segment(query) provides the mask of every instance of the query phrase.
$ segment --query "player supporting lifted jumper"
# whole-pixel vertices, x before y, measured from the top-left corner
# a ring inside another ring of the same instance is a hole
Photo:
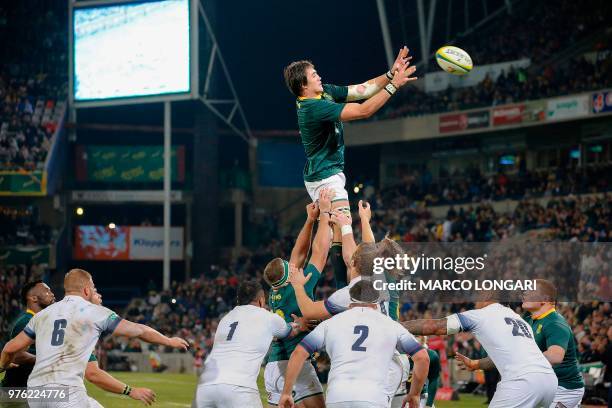
[[[428,354],[408,331],[398,323],[379,312],[380,293],[374,289],[372,282],[362,280],[353,285],[349,291],[350,301],[349,309],[319,324],[316,329],[306,336],[292,354],[288,365],[285,384],[279,407],[284,408],[293,408],[292,386],[303,366],[304,362],[313,351],[323,350],[327,352],[331,361],[326,400],[327,408],[388,408],[391,402],[391,397],[386,390],[387,377],[396,350],[411,355],[415,364],[410,393],[405,397],[403,406],[419,408],[419,396],[427,375],[429,360]]]
[[[215,335],[213,348],[204,365],[203,372],[200,377],[192,407],[197,408],[237,408],[248,407],[252,408],[263,407],[257,385],[257,378],[263,360],[274,337],[281,339],[293,336],[300,332],[309,329],[304,320],[296,319],[296,323],[290,324],[278,315],[267,311],[265,294],[259,282],[248,281],[240,284],[237,290],[237,306],[224,316],[219,323]]]
[[[305,60],[293,62],[284,69],[285,84],[296,97],[298,125],[307,160],[303,173],[305,185],[312,201],[318,200],[321,189],[330,187],[335,193],[333,209],[340,209],[350,215],[348,194],[345,188],[343,122],[367,118],[371,116],[381,108],[401,86],[417,78],[412,76],[417,68],[411,66],[407,48],[403,47],[399,52],[393,67],[386,73],[358,85],[340,86],[323,83],[313,64]],[[338,289],[347,284],[346,269],[342,260],[341,237],[339,228],[335,228],[331,256]],[[366,99],[364,103],[351,103]]]
[[[498,303],[499,294],[495,292],[483,293],[483,300],[476,302],[476,309],[454,314],[442,319],[427,319],[407,321],[402,323],[413,335],[444,335],[455,334],[461,331],[472,333],[490,356],[479,361],[478,368],[485,370],[496,365],[502,377],[489,407],[494,408],[533,408],[550,405],[554,398],[557,387],[557,378],[549,362],[543,355],[534,341],[531,327],[513,310]]]
[[[269,294],[269,304],[272,311],[282,317],[286,322],[290,324],[292,315],[302,316],[296,298],[293,288],[289,283],[290,274],[289,264],[303,266],[306,261],[312,229],[318,216],[319,220],[316,234],[312,243],[311,256],[304,272],[313,275],[305,289],[310,297],[314,298],[314,291],[326,263],[330,245],[330,224],[333,191],[329,189],[321,189],[318,205],[313,203],[307,207],[308,217],[306,222],[299,234],[291,254],[289,261],[279,258],[275,258],[267,264],[264,270],[264,279],[272,289]],[[279,402],[285,379],[285,373],[290,355],[305,334],[299,334],[291,338],[279,340],[273,342],[264,373],[265,383],[269,406],[276,406]],[[299,407],[310,408],[323,408],[325,404],[323,396],[323,389],[312,365],[305,365],[302,370],[294,387],[295,399]]]

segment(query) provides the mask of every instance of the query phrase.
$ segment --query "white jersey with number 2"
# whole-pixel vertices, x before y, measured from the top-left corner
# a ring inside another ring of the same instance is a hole
[[[396,350],[412,355],[420,350],[421,346],[414,337],[401,325],[373,308],[367,307],[354,307],[319,324],[316,329],[306,336],[300,344],[308,351],[325,350],[330,357],[331,367],[329,375],[326,402],[330,403],[363,401],[386,406],[389,402],[389,397],[385,390],[388,372]]]

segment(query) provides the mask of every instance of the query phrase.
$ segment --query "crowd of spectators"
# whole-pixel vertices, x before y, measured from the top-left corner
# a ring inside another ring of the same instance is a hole
[[[41,170],[52,143],[51,139],[57,128],[58,123],[65,109],[65,102],[58,102],[59,94],[50,93],[44,87],[45,75],[40,74],[32,77],[18,78],[10,76],[0,70],[0,170]]]
[[[428,93],[413,86],[404,91],[398,93],[394,99],[375,117],[379,119],[390,119],[408,116],[413,116],[501,105],[608,88],[612,86],[612,57],[608,49],[605,59],[595,63],[587,61],[584,57],[573,59],[565,64],[557,66],[549,65],[534,72],[524,68],[510,68],[508,72],[504,72],[494,80],[488,74],[483,81],[472,87],[458,88],[450,87],[443,91]]]
[[[610,187],[608,180],[612,179],[612,164],[599,164],[590,166],[571,168],[559,167],[555,169],[528,170],[522,169],[513,174],[500,170],[496,174],[484,175],[478,168],[469,168],[463,171],[446,172],[437,178],[433,178],[431,173],[427,168],[405,172],[397,176],[398,182],[380,189],[364,188],[360,196],[372,203],[373,208],[395,209],[406,208],[420,201],[430,205],[443,205],[487,201],[560,196],[574,194],[584,194],[609,191]]]
[[[42,0],[35,0],[26,2],[13,2],[4,6],[0,5],[0,36],[3,40],[0,49],[0,170],[32,170],[41,169],[51,146],[51,138],[65,109],[65,100],[67,95],[66,48],[65,7],[59,2],[50,2]],[[31,13],[35,9],[47,9],[47,13]],[[24,27],[36,27],[36,30],[24,30]]]
[[[612,41],[609,30],[609,24],[605,16],[612,12],[610,2],[603,0],[590,0],[579,4],[569,0],[558,1],[547,0],[532,4],[528,2],[518,2],[512,14],[503,13],[484,27],[464,37],[458,38],[456,44],[470,53],[475,66],[520,60],[527,58],[532,62],[528,68],[512,68],[495,78],[488,76],[475,86],[463,88],[449,88],[443,91],[430,93],[414,86],[400,92],[376,115],[377,120],[494,106],[600,89],[612,86]],[[588,59],[581,55],[554,63],[550,61],[583,40],[587,40],[589,48],[597,57]],[[431,59],[425,70],[430,72],[440,71],[435,59]],[[598,38],[588,41],[595,34]]]
[[[595,33],[599,33],[609,26],[606,17],[612,10],[610,3],[605,0],[587,0],[579,3],[569,0],[544,0],[536,2],[523,1],[516,2],[509,13],[503,13],[482,28],[458,39],[461,44],[469,44],[471,55],[476,64],[481,65],[524,58],[529,58],[537,63],[544,61]],[[437,69],[434,62],[431,66],[432,70]]]

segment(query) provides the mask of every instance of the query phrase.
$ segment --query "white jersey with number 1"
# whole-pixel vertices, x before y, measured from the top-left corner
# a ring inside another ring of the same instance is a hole
[[[262,308],[252,305],[242,305],[236,307],[222,318],[216,330],[213,348],[204,364],[204,368],[199,381],[199,385],[220,384],[228,384],[250,388],[258,390],[256,382],[262,362],[271,344],[273,337],[283,338],[291,334],[291,327],[281,317]]]
[[[113,332],[121,320],[117,315],[108,308],[90,303],[81,297],[70,295],[35,314],[24,329],[24,333],[35,340],[36,352],[36,360],[33,370],[28,379],[28,387],[44,386],[50,384],[57,384],[84,388],[83,378],[87,363],[100,336]]]
[[[329,354],[331,362],[326,399],[326,403],[353,402],[368,402],[375,406],[388,406],[390,398],[385,389],[389,369],[396,349],[411,355],[419,351],[421,346],[414,337],[403,326],[371,307],[354,307],[319,324],[316,329],[306,336],[300,344],[309,352],[324,349]]]

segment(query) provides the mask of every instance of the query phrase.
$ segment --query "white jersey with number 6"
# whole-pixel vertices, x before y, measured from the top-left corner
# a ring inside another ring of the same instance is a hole
[[[499,371],[503,380],[509,380],[521,377],[528,373],[553,373],[551,365],[539,349],[535,342],[531,327],[517,314],[513,310],[498,303],[494,303],[483,308],[459,313],[447,317],[449,326],[459,330],[471,332],[482,345]]]
[[[213,348],[206,360],[199,382],[200,385],[215,384],[228,384],[250,388],[258,390],[256,382],[262,362],[271,344],[273,337],[283,338],[291,334],[291,326],[279,316],[264,309],[253,305],[237,306],[222,318],[216,330]]]
[[[326,350],[330,358],[331,362],[326,399],[326,403],[353,402],[359,401],[387,407],[389,401],[385,388],[390,365],[396,349],[411,355],[419,351],[421,346],[414,337],[403,326],[371,307],[354,307],[323,322],[302,340],[301,346],[311,353],[317,350]]]
[[[70,295],[35,314],[24,329],[24,333],[35,340],[36,352],[36,360],[33,370],[28,379],[28,387],[42,386],[50,384],[55,384],[80,387],[84,388],[83,378],[87,363],[100,336],[113,332],[121,320],[116,314],[109,309],[89,302],[81,297]]]

